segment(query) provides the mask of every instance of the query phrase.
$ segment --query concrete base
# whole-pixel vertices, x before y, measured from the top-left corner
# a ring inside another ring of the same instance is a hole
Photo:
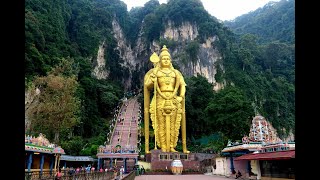
[[[171,162],[175,159],[180,159],[183,165],[183,171],[200,171],[200,161],[196,160],[196,157],[194,153],[184,154],[186,153],[178,152],[163,152],[160,150],[151,150],[151,154],[146,156],[152,156],[150,157],[151,163],[151,170],[168,171],[170,171],[171,166]]]

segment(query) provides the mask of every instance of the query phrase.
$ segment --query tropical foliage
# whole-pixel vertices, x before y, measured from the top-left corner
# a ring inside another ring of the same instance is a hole
[[[241,35],[248,33],[256,35],[259,37],[258,42],[261,43],[265,43],[278,40],[278,41],[288,43],[295,43],[295,0],[282,0],[278,2],[271,1],[264,6],[256,10],[243,15],[238,17],[234,20],[230,21],[225,21],[224,24],[230,28],[234,32]]]
[[[50,138],[54,137],[54,142],[59,144],[59,137],[60,133],[67,130],[71,131],[76,124],[79,123],[79,117],[80,101],[76,94],[78,83],[75,76],[69,71],[72,69],[66,69],[71,67],[69,63],[73,61],[62,60],[62,64],[52,70],[47,76],[35,78],[34,82],[35,86],[40,90],[40,95],[38,105],[33,107],[29,112],[32,120],[31,123],[33,131],[46,134]]]

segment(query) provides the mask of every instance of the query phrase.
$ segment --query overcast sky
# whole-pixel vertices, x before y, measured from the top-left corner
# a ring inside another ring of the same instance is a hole
[[[278,0],[201,0],[203,4],[205,9],[213,16],[221,20],[230,20],[234,19],[238,16],[245,14],[251,11],[253,11],[260,7],[262,7],[270,1],[280,1]],[[128,8],[128,12],[132,7],[140,6],[144,6],[145,3],[149,1],[150,0],[120,0],[126,3]],[[160,4],[165,2],[166,4],[167,0],[158,0]]]

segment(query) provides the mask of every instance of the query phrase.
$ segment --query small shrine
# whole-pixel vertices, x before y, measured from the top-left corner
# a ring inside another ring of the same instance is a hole
[[[272,143],[281,142],[282,140],[277,136],[277,132],[276,131],[270,123],[262,116],[258,114],[258,115],[253,118],[252,123],[250,130],[249,137],[245,137],[241,140],[243,141],[248,142],[257,142]]]
[[[44,134],[40,133],[38,137],[37,137],[30,135],[26,135],[25,133],[25,149],[26,155],[25,160],[26,158],[25,170],[26,172],[39,173],[41,176],[44,171],[50,173],[48,174],[52,175],[52,173],[56,172],[59,167],[60,158],[62,154],[65,154],[64,150],[61,147],[49,142],[47,138],[46,138]]]
[[[271,123],[267,121],[264,117],[258,114],[252,119],[249,135],[245,135],[240,142],[228,142],[228,145],[222,151],[222,155],[231,161],[227,166],[229,167],[230,171],[226,173],[228,177],[229,176],[233,176],[236,172],[240,171],[246,178],[250,178],[252,175],[257,174],[261,177],[260,165],[258,160],[270,160],[289,159],[294,158],[294,141],[289,141],[292,137],[288,138],[284,141],[278,137],[277,132],[274,128]],[[268,153],[272,152],[278,152],[271,155]],[[284,151],[279,153],[278,151]],[[283,152],[285,151],[291,151],[289,152]],[[247,160],[245,161],[239,161],[241,160]]]
[[[270,122],[267,121],[264,117],[259,114],[258,114],[253,118],[249,133],[249,135],[244,135],[241,141],[242,142],[228,142],[227,147],[222,150],[222,153],[227,154],[227,152],[235,152],[235,154],[241,155],[256,151],[262,147],[263,145],[270,144],[279,143],[284,142],[277,135],[277,133]]]

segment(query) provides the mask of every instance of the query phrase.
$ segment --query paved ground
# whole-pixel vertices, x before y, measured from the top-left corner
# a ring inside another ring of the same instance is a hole
[[[211,175],[140,175],[135,177],[135,180],[229,180],[232,178],[221,177],[223,176]]]

